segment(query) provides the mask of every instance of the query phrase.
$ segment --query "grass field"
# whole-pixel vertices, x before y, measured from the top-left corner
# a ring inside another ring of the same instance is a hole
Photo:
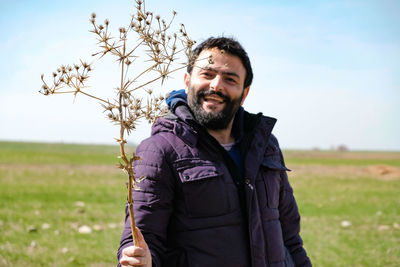
[[[119,242],[124,214],[123,210],[126,197],[125,176],[112,166],[117,162],[118,146],[92,146],[60,144],[44,144],[0,142],[0,266],[116,266],[116,252]],[[302,236],[309,255],[315,266],[400,266],[400,153],[390,152],[343,152],[311,151],[284,151],[287,166],[292,170],[289,175],[302,216]],[[81,226],[90,226],[92,233],[83,234],[78,231]]]

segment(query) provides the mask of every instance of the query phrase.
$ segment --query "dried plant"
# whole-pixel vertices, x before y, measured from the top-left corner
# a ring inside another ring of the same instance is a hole
[[[92,55],[99,60],[108,54],[116,58],[120,67],[120,82],[112,100],[100,98],[88,92],[85,86],[92,68],[92,64],[81,60],[79,64],[60,66],[53,74],[53,80],[51,84],[47,84],[42,73],[43,86],[39,92],[44,95],[63,94],[72,94],[76,96],[82,94],[100,102],[103,109],[110,121],[119,127],[119,137],[115,138],[120,147],[120,162],[116,165],[128,175],[128,203],[134,244],[137,244],[133,208],[132,190],[136,188],[136,184],[145,177],[136,178],[133,167],[134,161],[141,159],[135,155],[127,155],[126,148],[127,141],[126,136],[134,131],[139,120],[144,119],[151,123],[166,112],[167,108],[163,104],[164,96],[155,96],[154,91],[150,86],[154,86],[157,81],[162,83],[174,72],[186,67],[187,60],[190,56],[194,42],[187,35],[185,27],[182,23],[178,31],[173,32],[172,23],[176,15],[175,10],[171,19],[167,22],[151,12],[146,11],[144,1],[136,0],[135,10],[136,14],[132,15],[129,24],[125,27],[120,27],[118,36],[112,36],[109,27],[110,21],[106,19],[102,25],[97,22],[95,12],[91,16],[90,21],[93,27],[91,31],[97,37],[100,50]],[[146,57],[148,66],[139,70],[134,67],[136,59]],[[140,88],[147,93],[147,99],[143,100],[137,93]],[[136,71],[134,76],[130,70]]]

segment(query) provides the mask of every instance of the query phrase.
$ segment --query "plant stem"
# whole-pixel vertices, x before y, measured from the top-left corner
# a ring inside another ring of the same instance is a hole
[[[125,144],[126,142],[124,138],[124,134],[126,129],[123,123],[125,117],[123,111],[123,92],[127,90],[124,88],[125,70],[125,63],[122,59],[121,64],[121,81],[119,95],[119,108],[120,122],[121,120],[120,127],[120,138],[119,142],[120,146],[120,153],[121,157],[125,164],[125,169],[128,173],[129,177],[128,188],[128,206],[130,218],[133,243],[136,247],[138,245],[138,241],[136,231],[136,226],[134,218],[133,203],[132,191],[135,180],[134,173],[130,161],[127,159],[125,151]],[[123,40],[123,48],[122,55],[125,59],[126,51],[126,37]]]
[[[149,81],[132,89],[128,91],[129,93],[134,91],[138,89],[154,82],[164,77],[164,76],[161,75],[157,77],[152,80]],[[173,72],[186,68],[186,66],[182,66],[184,67],[180,67],[171,71],[166,74],[167,75],[168,75]]]
[[[87,93],[83,91],[79,90],[79,92],[85,95],[98,100],[108,104],[112,104],[110,102],[95,96]]]
[[[138,239],[136,231],[136,227],[134,217],[133,204],[132,191],[133,185],[134,178],[131,172],[129,175],[129,182],[128,187],[129,185],[128,192],[128,207],[130,216],[131,228],[132,235],[133,241],[133,243],[136,247],[138,244]]]

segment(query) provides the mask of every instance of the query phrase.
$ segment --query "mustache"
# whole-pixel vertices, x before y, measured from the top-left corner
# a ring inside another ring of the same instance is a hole
[[[220,97],[225,101],[223,102],[229,102],[230,100],[230,98],[219,91],[211,90],[202,90],[204,91],[199,91],[198,93],[198,97],[204,97],[212,95],[216,95]]]

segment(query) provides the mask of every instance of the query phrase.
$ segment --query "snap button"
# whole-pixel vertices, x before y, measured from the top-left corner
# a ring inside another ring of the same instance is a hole
[[[248,185],[250,184],[250,179],[245,179],[245,184]]]
[[[184,175],[184,179],[187,180],[191,179],[190,178],[190,176],[188,175]]]

